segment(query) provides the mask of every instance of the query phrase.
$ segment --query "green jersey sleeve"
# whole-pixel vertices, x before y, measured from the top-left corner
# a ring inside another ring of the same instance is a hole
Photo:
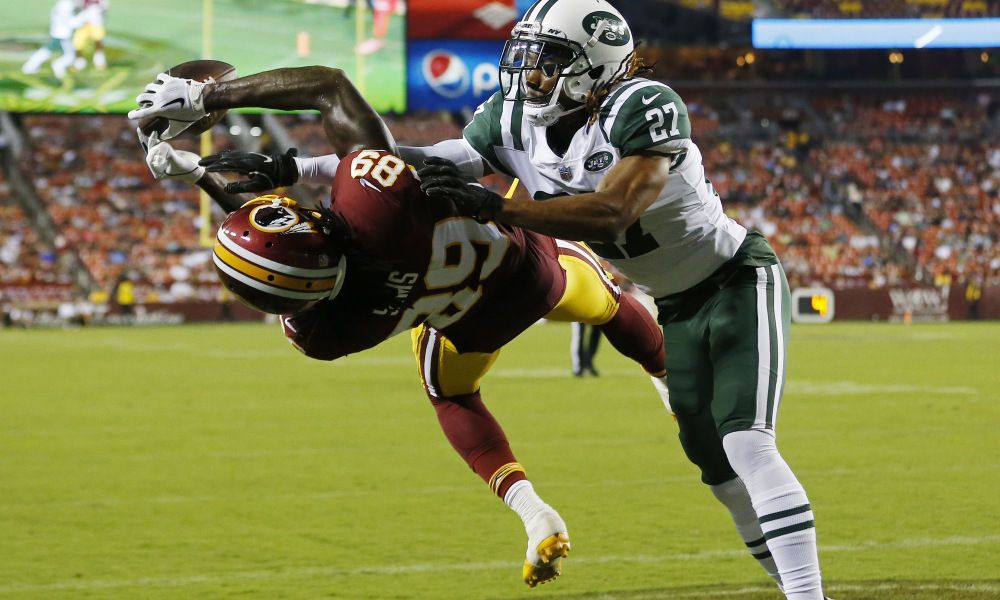
[[[655,149],[666,151],[683,151],[689,143],[691,131],[687,108],[678,94],[663,84],[643,85],[634,84],[625,86],[614,92],[605,104],[607,108],[601,115],[602,126],[608,139],[619,149],[623,157],[634,154],[642,150]]]
[[[496,92],[476,109],[472,119],[463,130],[463,137],[490,165],[496,171],[512,176],[508,169],[499,159],[494,148],[503,145],[502,137],[503,99],[500,92]]]

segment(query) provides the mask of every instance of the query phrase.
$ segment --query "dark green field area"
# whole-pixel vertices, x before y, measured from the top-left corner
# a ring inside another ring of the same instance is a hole
[[[178,63],[207,56],[232,63],[242,75],[277,68],[320,64],[344,69],[378,111],[405,111],[405,24],[403,16],[392,15],[384,47],[360,60],[353,50],[358,41],[355,19],[338,7],[292,0],[211,0],[210,34],[207,46],[203,34],[204,0],[174,0],[159,3],[146,0],[114,0],[106,14],[107,37],[104,43],[109,67],[101,72],[91,66],[79,71],[71,71],[63,81],[56,78],[47,62],[37,74],[24,75],[20,67],[33,52],[49,40],[49,12],[55,1],[0,0],[4,23],[0,30],[0,109],[15,111],[125,112],[135,107],[135,97],[155,75]],[[297,52],[299,35],[309,36],[309,54],[303,57]],[[361,39],[372,36],[371,12],[367,13]],[[87,47],[81,53],[87,55],[93,48]]]
[[[526,538],[520,522],[448,446],[418,382],[406,335],[371,351],[332,363],[310,361],[288,346],[276,325],[229,325],[24,331],[0,330],[0,597],[22,600],[81,599],[538,599],[635,600],[704,598],[777,600],[781,597],[743,547],[728,519],[678,447],[675,427],[645,376],[605,345],[598,356],[599,378],[577,379],[570,376],[567,324],[534,326],[506,349],[483,385],[483,393],[542,497],[559,509],[571,529],[573,548],[560,579],[531,591],[520,580]],[[827,593],[837,600],[980,600],[1000,598],[1000,442],[996,431],[1000,420],[1000,324],[840,324],[793,327],[786,392],[778,425],[779,447],[806,487],[815,512]]]

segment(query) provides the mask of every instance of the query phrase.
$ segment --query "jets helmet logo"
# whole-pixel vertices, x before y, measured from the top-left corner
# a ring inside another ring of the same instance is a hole
[[[584,19],[582,24],[585,31],[593,35],[602,21],[606,21],[606,27],[598,39],[602,42],[612,46],[622,46],[628,43],[631,38],[630,30],[625,22],[615,15],[609,12],[601,11],[597,11],[587,15]]]

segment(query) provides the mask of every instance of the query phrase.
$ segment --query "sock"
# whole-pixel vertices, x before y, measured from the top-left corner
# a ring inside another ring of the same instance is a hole
[[[745,430],[727,434],[723,439],[724,448],[734,470],[743,481],[750,497],[769,550],[777,567],[786,597],[790,600],[824,600],[812,510],[804,489],[776,449],[773,431]]]
[[[432,400],[441,427],[452,446],[467,463],[473,471],[483,479],[500,498],[504,498],[510,486],[525,478],[524,470],[516,461],[503,430],[486,408],[478,392],[473,394]]]
[[[777,584],[779,589],[783,589],[782,582],[773,558],[767,546],[765,538],[749,495],[742,480],[737,478],[721,484],[710,486],[713,494],[729,511],[733,519],[737,531],[752,555]]]
[[[530,481],[524,479],[517,482],[510,486],[503,498],[504,502],[526,523],[539,512],[547,508],[552,508],[543,502],[534,490]]]
[[[528,545],[525,559],[537,565],[541,565],[536,548],[540,542],[556,534],[568,532],[566,525],[555,509],[541,500],[535,492],[529,480],[520,480],[511,485],[504,497],[504,502],[522,518],[528,538]],[[570,544],[567,536],[559,536],[564,538],[567,550]]]

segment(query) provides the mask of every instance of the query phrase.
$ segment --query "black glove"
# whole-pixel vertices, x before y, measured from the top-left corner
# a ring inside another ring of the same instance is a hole
[[[505,201],[503,197],[487,189],[474,179],[462,173],[455,163],[447,159],[436,157],[431,157],[424,160],[426,166],[417,171],[421,181],[421,189],[427,196],[448,198],[454,201],[462,215],[471,217],[482,223],[489,221],[502,209]]]
[[[298,171],[294,158],[297,154],[297,149],[291,148],[283,155],[267,155],[253,152],[225,151],[202,158],[198,163],[210,172],[233,172],[247,176],[248,180],[231,182],[225,185],[225,191],[229,193],[262,192],[295,184],[298,179]]]

